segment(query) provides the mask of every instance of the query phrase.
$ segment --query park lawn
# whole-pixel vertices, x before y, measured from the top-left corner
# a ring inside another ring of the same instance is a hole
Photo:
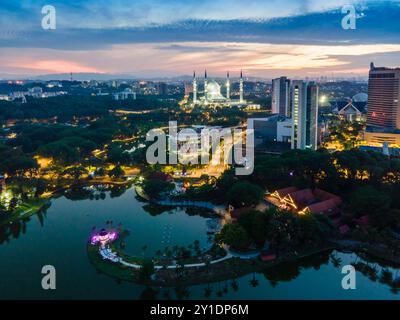
[[[96,270],[109,276],[114,277],[121,280],[128,281],[134,281],[134,269],[124,266],[120,264],[116,264],[110,261],[102,259],[98,251],[99,250],[98,246],[94,246],[90,244],[87,245],[87,250],[90,262],[95,266]]]
[[[0,222],[0,225],[2,225],[15,221],[26,218],[32,215],[37,213],[41,208],[43,208],[47,201],[46,199],[30,199],[20,204],[5,220],[4,220]]]

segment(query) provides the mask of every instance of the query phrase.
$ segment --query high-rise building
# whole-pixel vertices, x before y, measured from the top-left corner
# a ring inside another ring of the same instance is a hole
[[[272,80],[272,114],[278,114],[283,116],[290,117],[291,116],[290,103],[290,80],[285,77],[281,77]]]
[[[292,113],[292,122],[293,120],[292,130],[291,145],[292,149],[307,149],[316,150],[318,143],[318,92],[319,90],[317,84],[313,82],[306,82],[299,80],[292,81],[291,91]]]
[[[157,85],[157,91],[158,95],[167,95],[168,93],[168,91],[167,84],[163,82],[159,82]]]
[[[400,68],[393,69],[382,67],[375,67],[373,63],[371,65],[369,74],[368,93],[368,97],[367,126],[380,127],[390,129],[400,129]]]
[[[230,81],[229,70],[227,73],[226,89],[226,97],[228,101],[230,98]]]
[[[195,70],[193,73],[193,82],[192,86],[193,94],[193,103],[196,104],[197,102],[197,84]]]
[[[244,103],[243,94],[244,91],[243,76],[242,70],[241,69],[240,76],[239,88],[240,94],[239,101],[240,103]]]

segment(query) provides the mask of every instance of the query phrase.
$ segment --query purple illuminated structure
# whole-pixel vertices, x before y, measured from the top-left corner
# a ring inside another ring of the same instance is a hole
[[[108,231],[104,229],[101,229],[100,232],[95,234],[91,236],[90,241],[92,245],[96,245],[99,244],[103,247],[107,244],[112,242],[116,240],[118,236],[118,234],[116,230],[112,230]]]

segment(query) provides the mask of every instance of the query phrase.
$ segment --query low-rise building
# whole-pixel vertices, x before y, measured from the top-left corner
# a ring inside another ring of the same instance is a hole
[[[357,121],[359,122],[365,120],[366,116],[366,109],[367,103],[365,102],[356,102],[351,99],[350,100],[344,101],[340,101],[336,103],[336,107],[337,113],[339,117],[350,122]]]

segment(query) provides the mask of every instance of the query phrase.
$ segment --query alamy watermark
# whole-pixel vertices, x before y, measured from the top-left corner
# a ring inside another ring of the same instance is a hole
[[[46,5],[42,7],[41,12],[44,16],[42,19],[41,24],[42,28],[45,30],[55,30],[56,28],[56,10],[54,6],[50,5]]]
[[[176,121],[169,121],[168,134],[160,129],[152,129],[147,133],[146,140],[154,142],[147,148],[146,155],[146,159],[149,164],[167,164],[174,165],[179,164],[226,165],[237,164],[235,171],[236,175],[251,175],[254,169],[254,130],[248,128],[244,130],[236,128],[224,128],[220,129],[212,128],[204,128],[199,132],[190,128],[181,129],[178,133],[178,126]],[[243,150],[245,150],[245,154],[243,156]],[[223,153],[223,160],[221,156]]]
[[[357,15],[356,14],[356,9],[354,5],[344,5],[341,10],[342,14],[344,14],[346,15],[342,18],[341,25],[344,30],[355,30],[356,28]]]
[[[341,282],[342,288],[345,290],[355,290],[356,288],[356,271],[354,266],[352,265],[346,265],[342,267],[342,274],[345,274]]]
[[[44,265],[41,270],[41,273],[44,275],[42,279],[41,284],[43,290],[55,290],[56,288],[56,270],[54,266],[50,265]]]

